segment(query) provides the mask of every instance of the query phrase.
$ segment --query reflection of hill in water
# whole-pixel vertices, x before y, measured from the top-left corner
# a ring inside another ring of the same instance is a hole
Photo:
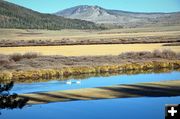
[[[40,79],[36,80],[32,79],[22,80],[15,80],[15,83],[25,83],[40,82],[46,82],[52,80],[62,80],[77,79],[84,80],[91,77],[106,77],[118,75],[124,75],[124,74],[128,75],[141,74],[156,73],[165,73],[175,71],[180,71],[180,68],[176,69],[164,68],[160,68],[162,69],[156,69],[140,70],[130,70],[122,71],[112,72],[96,73],[82,74],[78,75],[62,76],[58,77],[60,78],[54,78],[56,77],[49,79]],[[8,82],[7,80],[6,82]]]

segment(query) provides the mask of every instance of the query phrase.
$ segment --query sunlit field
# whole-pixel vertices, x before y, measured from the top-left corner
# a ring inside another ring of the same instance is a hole
[[[6,54],[21,53],[23,54],[29,52],[35,52],[39,53],[43,55],[56,55],[73,56],[77,56],[100,55],[117,55],[124,52],[129,52],[134,51],[132,52],[143,51],[152,51],[157,49],[160,50],[166,49],[171,50],[175,52],[180,52],[180,46],[161,46],[164,44],[160,43],[155,43],[157,44],[123,44],[105,45],[82,45],[64,46],[43,46],[17,47],[1,47],[0,50],[0,54]]]
[[[140,28],[131,28],[121,29],[101,30],[102,31],[94,30],[33,30],[13,29],[0,29],[0,40],[60,40],[66,38],[73,40],[94,40],[102,38],[107,38],[111,39],[118,38],[128,38],[126,37],[132,38],[137,37],[135,38],[142,37],[153,37],[151,36],[158,37],[156,36],[163,37],[172,37],[177,38],[175,37],[180,36],[180,26],[171,26],[167,27],[160,27]]]

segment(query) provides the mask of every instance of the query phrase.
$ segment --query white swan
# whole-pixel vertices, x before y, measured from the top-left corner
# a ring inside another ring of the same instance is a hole
[[[77,84],[80,84],[82,82],[80,81],[76,81]]]
[[[71,85],[72,83],[72,81],[70,80],[65,83]]]
[[[77,84],[81,84],[81,81],[77,80],[79,81],[74,81],[68,80],[70,81],[66,81],[66,84],[70,85],[76,83]]]

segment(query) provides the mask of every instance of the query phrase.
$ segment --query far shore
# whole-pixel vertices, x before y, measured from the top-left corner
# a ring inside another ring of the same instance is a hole
[[[35,53],[18,54],[8,55],[1,55],[0,62],[0,82],[7,81],[15,81],[19,82],[27,80],[33,80],[35,81],[41,79],[49,79],[67,77],[72,76],[76,76],[84,74],[89,74],[112,73],[117,73],[119,72],[124,73],[130,71],[138,71],[156,70],[160,70],[164,68],[171,70],[175,70],[180,68],[180,57],[179,53],[176,53],[168,50],[160,51],[157,50],[153,52],[146,52],[148,51],[140,52],[131,52],[123,53],[119,55],[115,56],[110,55],[104,56],[85,56],[77,57],[55,56],[42,56]]]
[[[21,81],[28,80],[49,79],[56,79],[64,77],[76,76],[84,74],[88,74],[97,73],[95,74],[102,73],[107,73],[105,72],[113,73],[124,72],[124,73],[127,71],[143,70],[145,71],[150,69],[159,70],[163,69],[164,68],[172,70],[179,70],[180,68],[180,60],[170,60],[162,61],[158,60],[160,61],[145,62],[141,63],[140,62],[132,63],[128,63],[116,65],[111,65],[93,66],[82,66],[70,67],[66,67],[59,69],[41,69],[22,71],[2,72],[2,76],[3,74],[6,79],[4,80],[17,81]],[[0,75],[1,77],[1,73]],[[8,77],[5,77],[6,76]]]

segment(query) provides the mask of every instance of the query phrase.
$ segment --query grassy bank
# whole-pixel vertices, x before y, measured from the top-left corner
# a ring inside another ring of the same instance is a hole
[[[37,80],[41,78],[44,79],[49,79],[56,78],[67,77],[73,75],[77,76],[83,74],[102,73],[108,72],[112,73],[121,71],[123,72],[133,70],[140,70],[157,69],[168,68],[172,69],[176,69],[180,68],[180,60],[166,60],[164,61],[157,61],[138,63],[129,63],[117,65],[111,65],[97,66],[81,67],[83,66],[75,67],[69,67],[58,69],[43,69],[24,71],[2,71],[0,74],[0,79],[1,81],[6,80]]]
[[[143,70],[145,71],[150,69],[157,70],[164,68],[172,69],[176,69],[180,68],[180,55],[174,52],[167,50],[161,52],[157,50],[153,52],[133,52],[123,53],[117,56],[88,56],[76,57],[54,56],[43,56],[33,53],[27,53],[23,55],[19,54],[7,55],[1,55],[0,62],[0,79],[1,81],[18,80],[31,80],[46,79],[59,78],[73,76],[78,76],[82,74],[96,74],[110,72],[108,73],[125,72],[130,71]]]
[[[27,80],[28,79],[20,79],[12,80],[16,83],[24,83],[41,82],[47,82],[51,80],[59,80],[63,81],[71,79],[75,79],[84,80],[88,78],[95,77],[106,77],[120,75],[127,75],[142,74],[157,73],[157,74],[160,73],[169,73],[173,71],[180,71],[180,68],[162,68],[158,69],[150,69],[142,70],[144,69],[136,70],[125,70],[110,72],[96,73],[98,72],[94,73],[90,73],[77,75],[65,75],[67,76],[63,75],[58,77],[47,78],[49,79],[42,78],[34,79],[31,78]],[[1,80],[0,82],[3,83],[8,83],[13,79],[8,79],[10,80]]]

